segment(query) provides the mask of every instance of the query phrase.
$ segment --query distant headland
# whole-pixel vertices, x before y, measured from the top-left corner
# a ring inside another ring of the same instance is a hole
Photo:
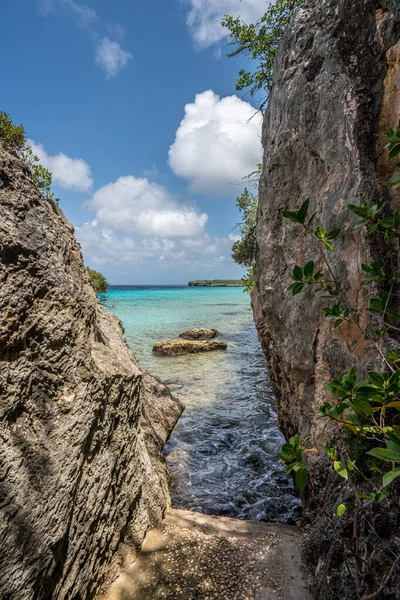
[[[243,282],[240,280],[197,280],[193,281],[189,281],[187,286],[194,286],[215,287],[219,286],[230,287],[243,287]]]

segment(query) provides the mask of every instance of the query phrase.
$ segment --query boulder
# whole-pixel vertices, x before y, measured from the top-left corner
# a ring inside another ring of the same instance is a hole
[[[183,339],[190,340],[205,340],[214,338],[218,335],[218,331],[214,329],[200,328],[194,328],[180,334],[179,337]]]
[[[176,356],[186,354],[194,354],[211,351],[220,350],[226,350],[227,346],[227,343],[221,340],[217,341],[201,340],[186,340],[181,339],[177,340],[168,340],[159,342],[153,346],[153,352],[159,356]]]

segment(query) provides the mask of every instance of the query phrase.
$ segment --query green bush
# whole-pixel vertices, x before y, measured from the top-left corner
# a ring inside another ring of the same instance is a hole
[[[256,238],[255,233],[258,202],[258,197],[250,192],[245,188],[242,194],[236,200],[237,207],[239,208],[243,221],[238,225],[241,239],[235,242],[232,247],[232,257],[235,262],[248,269],[242,281],[246,291],[250,292],[254,284],[253,273],[255,262]]]
[[[7,113],[0,111],[0,142],[5,150],[22,158],[30,170],[33,182],[37,188],[45,198],[53,199],[57,204],[60,200],[55,197],[51,190],[52,180],[52,176],[51,172],[39,163],[39,158],[33,154],[32,150],[26,139],[26,133],[22,125],[14,125],[11,118]]]
[[[107,291],[109,285],[107,281],[104,276],[100,273],[86,266],[86,270],[89,276],[90,282],[92,286],[96,293],[103,293]]]
[[[20,125],[14,125],[10,117],[7,113],[0,111],[0,142],[7,151],[12,153],[19,154],[22,152],[26,144],[26,137],[24,128]]]

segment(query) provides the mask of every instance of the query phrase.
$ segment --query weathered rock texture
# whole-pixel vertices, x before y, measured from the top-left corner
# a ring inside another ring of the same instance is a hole
[[[182,410],[182,406],[162,384],[140,369],[124,339],[121,323],[100,306],[86,276],[80,249],[73,235],[73,228],[53,201],[45,200],[35,188],[23,163],[0,148],[0,537],[0,597],[4,600],[88,600],[94,598],[104,583],[115,575],[119,564],[130,549],[140,546],[146,530],[160,520],[169,502],[164,462],[159,452]]]
[[[214,341],[205,339],[201,340],[178,339],[176,340],[167,340],[156,343],[153,347],[153,352],[159,356],[177,356],[185,354],[195,354],[219,350],[227,350],[227,343],[222,340]]]
[[[307,292],[295,297],[286,293],[294,263],[303,265],[310,260],[319,261],[316,245],[297,232],[291,223],[282,217],[282,209],[295,210],[309,196],[311,212],[317,211],[325,229],[343,227],[345,239],[330,256],[337,277],[348,282],[347,295],[350,303],[360,309],[368,306],[368,289],[359,284],[362,276],[361,264],[382,253],[372,238],[365,239],[359,231],[351,233],[356,217],[345,208],[350,203],[358,204],[367,195],[377,203],[392,199],[385,183],[394,165],[387,162],[382,146],[377,144],[377,134],[397,124],[400,117],[400,50],[400,3],[396,0],[315,0],[304,3],[280,46],[275,65],[274,84],[263,128],[264,161],[259,193],[259,207],[257,231],[257,264],[253,297],[253,309],[261,343],[268,359],[271,381],[277,398],[280,426],[287,436],[297,432],[306,435],[317,430],[314,407],[328,398],[322,384],[353,365],[363,370],[371,356],[366,343],[355,327],[344,325],[333,331],[332,324],[324,318],[320,302]],[[309,558],[315,561],[316,584],[314,593],[320,599],[354,598],[354,590],[338,557],[341,551],[334,539],[330,539],[325,523],[313,541]],[[347,496],[336,480],[325,481],[326,468],[320,464],[320,479],[328,509],[333,511],[341,494]],[[398,508],[388,512],[386,531],[398,531]]]
[[[184,332],[179,335],[180,338],[190,340],[203,340],[215,338],[218,334],[218,331],[214,329],[200,328],[194,328]]]

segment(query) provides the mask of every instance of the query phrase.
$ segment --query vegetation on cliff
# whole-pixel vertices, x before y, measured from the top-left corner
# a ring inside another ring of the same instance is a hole
[[[248,88],[251,96],[255,96],[260,91],[264,94],[261,103],[261,109],[266,105],[272,85],[273,69],[274,61],[280,40],[291,20],[296,9],[302,4],[305,0],[276,0],[266,11],[258,22],[249,24],[244,23],[240,17],[232,17],[226,14],[221,24],[228,29],[229,33],[230,44],[237,48],[227,55],[231,57],[241,55],[251,58],[258,63],[253,72],[241,68],[236,84],[236,90],[242,91]]]
[[[309,288],[326,302],[323,310],[327,319],[332,320],[334,329],[346,324],[355,325],[361,337],[371,344],[374,368],[368,370],[367,378],[360,378],[353,366],[323,386],[332,394],[332,399],[317,406],[316,412],[323,424],[322,431],[330,424],[342,427],[348,435],[330,435],[336,442],[334,446],[327,445],[325,451],[334,471],[347,482],[354,497],[350,500],[352,511],[352,535],[350,539],[338,530],[335,519],[342,519],[348,507],[343,501],[337,504],[335,516],[327,514],[328,522],[339,539],[344,551],[344,559],[354,580],[357,599],[378,598],[390,580],[400,560],[400,554],[388,549],[390,564],[382,574],[379,589],[372,594],[362,595],[363,586],[373,565],[376,546],[383,542],[368,518],[369,506],[385,502],[396,489],[395,480],[400,477],[400,348],[398,343],[391,343],[399,330],[400,314],[395,293],[399,283],[398,259],[396,250],[400,236],[400,215],[398,211],[390,209],[386,203],[378,205],[365,198],[360,205],[349,204],[348,209],[360,218],[349,233],[364,227],[367,236],[375,235],[377,244],[386,244],[390,246],[385,263],[375,260],[361,266],[365,274],[359,286],[374,284],[377,294],[371,297],[368,312],[370,316],[369,325],[365,327],[364,310],[350,304],[346,291],[348,284],[337,276],[328,254],[334,250],[336,240],[346,234],[340,227],[327,231],[320,224],[315,226],[319,211],[309,215],[309,198],[295,211],[283,211],[282,215],[296,225],[304,236],[313,238],[318,243],[319,257],[318,262],[310,261],[303,266],[296,265],[291,275],[293,282],[288,289],[294,297]],[[306,458],[309,453],[317,452],[318,440],[312,437],[301,440],[298,434],[283,445],[279,456],[287,466],[287,472],[295,475],[296,484],[302,493],[309,484],[311,495],[322,510],[326,511],[313,484],[312,463]],[[395,159],[400,153],[400,124],[385,135],[390,158]],[[361,553],[360,545],[361,528],[369,527],[374,544]],[[400,172],[396,172],[388,181],[394,189],[400,186]]]
[[[86,271],[89,277],[92,286],[96,293],[103,293],[107,292],[109,285],[105,277],[100,273],[86,266]]]
[[[256,237],[255,233],[258,202],[258,197],[254,194],[250,192],[245,188],[241,195],[237,197],[236,202],[242,218],[242,222],[238,225],[241,239],[235,241],[232,247],[232,257],[236,263],[247,268],[247,271],[242,280],[242,284],[249,293],[254,284],[253,271],[255,263]]]
[[[22,158],[28,167],[35,185],[45,198],[49,198],[58,203],[59,199],[55,198],[51,189],[52,181],[52,176],[49,170],[39,163],[39,158],[33,154],[31,147],[26,137],[26,133],[22,125],[14,125],[8,113],[0,111],[0,141],[5,150]]]

